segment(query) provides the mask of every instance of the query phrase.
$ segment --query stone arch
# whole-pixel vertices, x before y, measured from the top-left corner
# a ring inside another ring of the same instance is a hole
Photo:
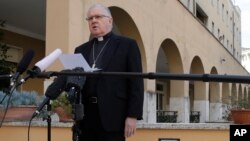
[[[213,103],[220,102],[220,98],[219,91],[220,90],[219,87],[219,83],[217,82],[210,82],[209,85],[209,101]],[[212,68],[210,73],[213,74],[218,74],[217,69],[214,67]]]
[[[222,83],[222,120],[229,120],[227,119],[229,110],[228,107],[229,106],[231,101],[229,100],[231,100],[230,97],[231,96],[230,85],[229,83]]]
[[[220,84],[221,83],[215,82],[210,82],[209,85],[209,120],[212,121],[216,121],[222,118],[222,112],[221,108],[222,106],[221,101]],[[218,72],[216,68],[214,67],[212,68],[210,73],[213,74],[218,74]]]
[[[223,83],[222,86],[222,103],[224,104],[229,103],[230,97],[231,95],[229,83]]]
[[[250,88],[248,86],[247,89],[247,99],[250,103]]]
[[[199,81],[190,81],[189,86],[190,105],[190,110],[193,111],[199,111],[201,116],[200,117],[200,122],[204,122],[209,119],[208,114],[208,105],[209,105],[208,101],[208,97],[206,89],[206,83]],[[204,74],[205,71],[204,70],[203,64],[200,57],[199,56],[195,56],[192,61],[191,64],[190,70],[190,74]]]
[[[247,89],[247,99],[250,103],[250,88],[248,86]]]
[[[130,15],[123,9],[119,7],[114,6],[110,6],[112,7],[109,7],[113,18],[113,32],[119,35],[123,35],[131,38],[136,40],[140,50],[141,54],[143,70],[146,71],[147,65],[147,61],[145,52],[145,48],[143,43],[141,35],[138,29],[136,24]]]
[[[242,100],[244,98],[243,95],[242,85],[240,84],[239,83],[238,90],[238,100]]]
[[[109,8],[111,12],[113,19],[113,32],[119,35],[122,35],[136,40],[137,44],[138,44],[141,55],[141,59],[143,70],[143,72],[147,72],[147,62],[145,48],[142,38],[141,34],[137,25],[129,12],[122,8],[117,6],[110,6]],[[145,114],[143,114],[143,119],[148,122],[155,122],[155,102],[154,97],[155,99],[155,95],[154,93],[146,92],[144,94],[144,104],[145,102],[143,109]],[[149,89],[147,87],[148,80],[146,79],[144,79],[144,90],[145,90]]]
[[[238,98],[237,95],[237,88],[235,83],[233,83],[232,86],[231,92],[231,96],[233,99],[237,99]]]
[[[162,43],[158,51],[156,66],[156,72],[173,73],[183,73],[183,65],[180,53],[178,48],[174,42],[174,41],[170,39],[165,39]],[[184,121],[183,107],[182,104],[184,103],[179,101],[184,97],[184,83],[183,81],[171,80],[161,79],[157,79],[156,81],[157,85],[162,84],[165,88],[165,95],[164,93],[162,100],[163,98],[162,104],[163,102],[164,107],[159,109],[170,111],[177,111],[178,113],[178,117],[177,121]],[[161,103],[160,102],[159,99],[160,95],[157,95],[157,104]],[[157,87],[159,88],[159,86],[156,86],[156,92],[157,90],[158,92]],[[160,105],[156,106],[159,107],[159,106]]]
[[[245,101],[246,100],[248,99],[247,92],[247,87],[244,87],[243,97]]]

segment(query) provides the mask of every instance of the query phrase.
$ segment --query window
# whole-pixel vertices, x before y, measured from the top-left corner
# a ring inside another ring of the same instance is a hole
[[[222,15],[222,19],[224,22],[224,4],[222,4],[221,15]]]
[[[207,25],[208,16],[207,15],[197,3],[196,6],[196,17],[205,25]]]
[[[214,22],[212,22],[212,26],[211,31],[214,35]]]
[[[232,34],[232,30],[233,24],[232,17],[230,17],[229,26],[231,32]]]
[[[224,35],[220,35],[222,36],[219,36],[219,40],[223,45],[224,43]]]
[[[226,12],[226,24],[228,27],[228,21],[229,23],[228,19],[228,15],[229,17],[228,12],[227,10]]]
[[[220,36],[220,29],[218,29],[218,40]]]
[[[156,87],[156,91],[157,95],[156,99],[157,105],[156,106],[157,110],[164,110],[163,105],[164,107],[164,96],[166,92],[166,84],[163,82],[157,82]]]

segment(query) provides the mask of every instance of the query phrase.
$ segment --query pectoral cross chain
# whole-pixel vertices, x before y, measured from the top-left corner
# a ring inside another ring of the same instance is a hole
[[[93,62],[92,69],[94,69],[96,65],[95,62],[94,64]]]

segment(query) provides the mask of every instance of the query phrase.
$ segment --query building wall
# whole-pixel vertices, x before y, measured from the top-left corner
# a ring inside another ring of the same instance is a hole
[[[248,48],[242,48],[242,57],[241,62],[244,68],[246,68],[247,71],[250,72],[250,64],[249,66],[250,62],[250,49]]]
[[[89,32],[87,23],[84,19],[86,18],[86,12],[89,6],[95,3],[101,3],[109,7],[113,16],[115,28],[117,33],[136,39],[139,45],[142,57],[144,72],[157,72],[157,63],[163,61],[163,59],[158,59],[159,51],[163,51],[165,55],[166,67],[165,73],[195,73],[229,74],[248,75],[248,73],[240,64],[237,57],[232,54],[221,42],[217,37],[211,34],[210,30],[199,21],[183,4],[178,1],[169,0],[163,1],[152,1],[148,0],[142,1],[103,0],[87,1],[80,0],[70,1],[62,1],[56,0],[52,1],[47,1],[46,38],[46,54],[59,47],[66,53],[73,53],[74,49],[81,44],[89,40]],[[166,83],[169,85],[170,101],[164,103],[169,103],[169,109],[172,111],[178,111],[178,122],[189,122],[190,102],[194,104],[194,110],[198,110],[202,112],[201,121],[205,122],[210,120],[221,120],[216,117],[212,118],[211,114],[215,111],[219,112],[218,115],[222,115],[220,104],[222,94],[222,83],[216,84],[220,87],[209,87],[210,83],[182,81],[176,81],[172,80]],[[156,80],[145,80],[144,118],[147,122],[152,123],[156,122],[156,99],[155,92]],[[194,83],[194,101],[190,101],[189,96],[190,83]],[[52,70],[61,70],[60,62],[49,68]],[[209,101],[210,97],[210,89],[214,89],[212,95],[214,95],[213,101]],[[226,23],[220,22],[219,26],[224,27]],[[225,27],[222,31],[230,29]],[[216,109],[210,109],[215,105]],[[243,84],[244,88],[248,86]],[[212,10],[212,5],[209,9]]]
[[[87,23],[84,19],[86,18],[86,12],[89,6],[94,3],[102,3],[110,7],[114,20],[116,32],[136,39],[139,45],[142,56],[144,72],[156,72],[160,70],[157,66],[158,62],[165,64],[165,68],[161,69],[163,73],[170,74],[174,73],[187,74],[193,73],[198,74],[208,73],[209,74],[226,74],[249,75],[239,62],[223,44],[200,22],[194,16],[195,11],[189,12],[180,1],[174,0],[160,0],[156,1],[148,0],[71,0],[51,0],[47,1],[46,22],[46,54],[48,54],[57,48],[61,48],[64,53],[73,53],[75,48],[84,42],[89,41],[89,32]],[[166,83],[166,90],[168,98],[163,102],[170,105],[164,105],[169,110],[178,111],[178,123],[173,125],[172,128],[165,128],[166,124],[157,124],[163,128],[156,128],[142,127],[138,129],[136,135],[128,140],[133,141],[143,140],[147,141],[157,141],[159,137],[166,138],[179,138],[183,141],[200,140],[216,140],[229,141],[229,133],[228,128],[222,130],[220,127],[203,129],[206,124],[196,124],[202,128],[177,128],[183,125],[188,125],[190,112],[192,110],[197,110],[201,112],[201,122],[213,121],[221,117],[215,117],[222,114],[220,99],[223,96],[237,95],[247,88],[246,84],[232,83],[215,83],[195,81],[179,81],[171,80],[167,81],[163,79],[163,83]],[[156,82],[161,80],[145,80],[144,119],[143,121],[146,125],[150,123],[156,123]],[[18,140],[26,140],[27,127],[15,125],[0,127],[0,136],[6,140]],[[68,127],[52,127],[52,140],[71,140],[71,129]],[[45,140],[47,127],[31,127],[31,140]],[[59,62],[55,62],[48,70],[59,71],[62,67]],[[9,136],[9,131],[18,133],[18,136]],[[189,9],[194,9],[195,5],[190,5]],[[193,91],[193,96],[190,96],[190,90]],[[189,87],[193,84],[193,89]]]
[[[241,12],[238,6],[235,6],[231,0],[206,0],[208,1],[200,0],[181,0],[181,1],[194,15],[198,15],[197,14],[196,10],[195,12],[193,7],[197,6],[196,5],[196,3],[200,6],[204,13],[208,16],[207,19],[205,26],[231,54],[239,61],[241,60],[241,16]]]
[[[119,7],[128,13],[132,18],[138,29],[144,45],[145,51],[146,56],[151,56],[148,60],[147,64],[155,64],[158,49],[163,41],[168,38],[172,39],[176,43],[181,54],[192,56],[188,59],[192,59],[193,54],[198,54],[203,57],[209,58],[206,53],[211,51],[213,54],[213,60],[218,57],[227,56],[229,60],[228,64],[233,63],[241,67],[228,52],[225,51],[223,47],[201,24],[189,13],[180,5],[178,1],[170,1],[160,2],[145,1],[143,7],[140,1],[133,2],[133,1],[124,2],[118,1],[85,1],[77,0],[73,2],[61,2],[61,6],[57,4],[59,3],[55,0],[52,2],[47,2],[48,10],[47,20],[46,49],[47,54],[54,49],[58,47],[62,48],[66,52],[73,52],[74,48],[89,39],[89,34],[87,22],[84,20],[86,16],[86,11],[89,5],[100,2],[108,6],[114,6]],[[155,66],[148,66],[145,71],[150,70],[154,70]],[[244,73],[244,70],[238,69],[235,73],[240,74],[239,70]],[[60,10],[64,11],[65,14],[61,14]],[[192,50],[187,52],[183,51],[188,49]],[[206,60],[204,62],[208,63],[213,64]],[[55,16],[59,18],[55,20]],[[58,23],[62,23],[59,27]],[[186,62],[183,64],[191,64]],[[144,22],[148,21],[146,25]],[[208,42],[212,44],[205,44]],[[165,15],[163,19],[162,15]],[[232,71],[227,73],[233,73]],[[56,42],[60,39],[60,41]]]
[[[206,141],[216,140],[225,141],[229,141],[229,130],[227,129],[184,129],[186,128],[180,129],[169,129],[149,128],[138,128],[135,135],[127,139],[127,141],[159,141],[159,139],[180,139],[180,141],[201,141],[199,140]],[[4,126],[0,128],[0,136],[2,140],[14,141],[18,140],[19,141],[26,141],[28,137],[27,136],[27,126]],[[72,140],[72,135],[71,128],[67,126],[66,127],[52,126],[51,131],[51,140],[55,140],[66,141]],[[47,140],[47,127],[43,126],[32,126],[30,129],[30,140],[41,141]],[[11,135],[11,133],[15,133],[15,136]]]

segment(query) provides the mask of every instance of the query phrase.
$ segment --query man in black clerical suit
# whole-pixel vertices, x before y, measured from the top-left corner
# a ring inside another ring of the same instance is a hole
[[[125,141],[126,138],[131,136],[135,133],[136,129],[137,120],[142,119],[143,107],[143,95],[144,87],[142,78],[127,78],[112,76],[104,76],[102,77],[88,77],[82,91],[84,104],[84,118],[81,122],[82,135],[80,136],[80,140],[89,141]],[[75,49],[75,53],[81,53],[90,65],[94,68],[98,68],[105,72],[142,72],[141,55],[137,44],[135,40],[129,38],[116,35],[112,32],[112,27],[113,20],[110,12],[108,8],[100,4],[95,4],[89,8],[86,19],[89,25],[89,29],[93,38]]]

